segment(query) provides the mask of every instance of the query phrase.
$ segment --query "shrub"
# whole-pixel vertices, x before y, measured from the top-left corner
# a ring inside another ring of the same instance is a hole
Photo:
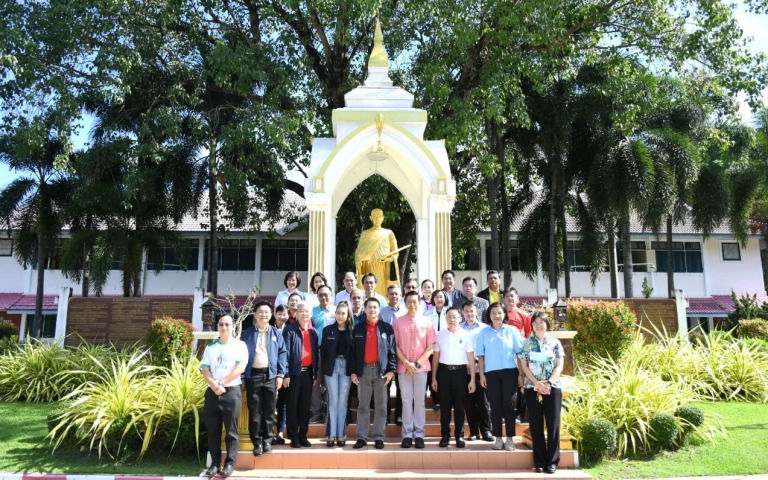
[[[581,441],[584,422],[589,418],[604,417],[615,426],[617,431],[617,454],[622,456],[630,452],[649,451],[652,444],[650,420],[658,414],[674,412],[679,406],[691,403],[699,398],[695,392],[684,384],[666,381],[654,370],[644,368],[639,362],[625,361],[618,362],[612,359],[599,359],[591,367],[584,369],[583,375],[575,385],[571,394],[563,400],[564,407],[562,413],[563,430],[570,434],[576,441]]]
[[[726,324],[727,328],[731,329],[738,326],[739,320],[748,319],[768,319],[768,302],[759,304],[756,293],[751,296],[747,295],[737,296],[732,290],[732,299],[734,303],[734,311],[729,314]]]
[[[734,339],[731,335],[721,332],[715,332],[702,338],[702,342],[697,348],[701,355],[701,364],[695,375],[710,387],[713,400],[732,400],[768,403],[768,355],[761,345],[739,339]]]
[[[744,339],[751,338],[758,339],[764,341],[768,341],[768,321],[763,319],[753,319],[751,320],[739,320],[736,332],[739,337]]]
[[[696,407],[690,406],[680,406],[675,412],[675,417],[679,418],[681,422],[682,431],[686,432],[703,425],[705,420],[704,414],[702,410]]]
[[[652,432],[653,446],[655,450],[669,450],[675,448],[675,443],[680,433],[676,418],[672,415],[668,414],[658,414],[650,419],[649,424]]]
[[[184,363],[192,353],[192,345],[194,328],[190,323],[183,320],[166,317],[162,317],[155,320],[151,325],[147,333],[147,343],[152,352],[157,364],[162,366],[170,367],[176,358]]]
[[[18,338],[18,333],[16,329],[13,324],[4,322],[0,318],[0,339],[8,338],[9,337],[14,338]]]
[[[576,301],[568,304],[567,319],[566,323],[569,330],[575,330],[579,332],[573,340],[573,351],[575,360],[587,363],[591,362],[593,358],[609,358],[618,359],[632,341],[636,327],[636,316],[624,302],[610,302]]]
[[[53,344],[47,344],[33,339],[29,342],[21,344],[18,349],[7,352],[0,357],[0,398],[7,401],[49,402],[58,400],[71,391],[72,387],[69,382],[62,381],[57,377],[61,372],[72,368],[70,352]]]
[[[600,417],[588,419],[583,425],[581,431],[581,439],[578,444],[580,453],[584,456],[585,460],[593,462],[598,462],[603,459],[606,455],[613,453],[617,447],[617,432],[615,426],[607,419]]]
[[[0,339],[0,355],[5,355],[3,354],[9,353],[16,352],[19,347],[16,338],[12,337],[4,337]]]

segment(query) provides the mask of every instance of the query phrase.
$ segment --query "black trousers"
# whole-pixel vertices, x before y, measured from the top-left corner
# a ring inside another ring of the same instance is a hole
[[[550,465],[558,465],[560,458],[560,421],[562,398],[562,390],[553,387],[549,395],[542,395],[542,403],[538,402],[537,393],[531,388],[525,388],[525,395],[528,407],[529,425],[532,440],[534,462],[537,467],[545,468]],[[546,420],[547,439],[544,435],[544,422]]]
[[[491,432],[490,406],[487,398],[486,389],[480,385],[479,374],[475,373],[476,387],[475,393],[467,394],[465,408],[467,422],[469,426],[470,435],[480,435]]]
[[[498,437],[502,435],[502,419],[506,426],[506,437],[513,437],[515,433],[515,403],[518,387],[518,368],[489,371],[485,374],[487,385],[487,393],[491,408],[491,415],[492,431],[493,435]]]
[[[524,388],[518,388],[517,403],[516,416],[521,418],[522,421],[525,417],[526,409],[526,399],[524,393]]]
[[[246,378],[245,381],[249,414],[249,435],[254,447],[260,444],[267,444],[271,445],[273,436],[274,422],[274,417],[277,395],[275,382],[275,378],[269,379],[269,372],[257,372],[253,370],[250,378]]]
[[[453,408],[454,418],[454,438],[462,438],[464,433],[465,414],[464,410],[465,406],[465,402],[468,392],[468,386],[470,379],[466,366],[452,370],[443,364],[439,364],[436,375],[438,386],[438,390],[436,399],[439,399],[441,416],[440,415],[441,431],[441,437],[450,437],[450,429],[451,411]]]
[[[226,432],[225,441],[227,453],[224,465],[234,465],[237,456],[239,444],[238,423],[242,400],[241,385],[226,388],[226,392],[221,395],[217,395],[208,387],[205,392],[204,419],[208,432],[208,450],[212,458],[212,465],[221,465],[221,436],[223,423]]]
[[[310,409],[313,386],[313,380],[311,366],[296,376],[291,376],[288,391],[287,418],[287,435],[292,439],[299,439],[306,438],[308,430],[310,415]]]

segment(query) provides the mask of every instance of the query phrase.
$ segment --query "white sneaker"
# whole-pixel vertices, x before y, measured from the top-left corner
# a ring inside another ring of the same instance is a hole
[[[508,438],[505,443],[503,448],[507,451],[515,451],[515,447],[514,442],[512,438]]]
[[[504,447],[503,440],[501,436],[497,437],[493,446],[493,450],[502,450]]]

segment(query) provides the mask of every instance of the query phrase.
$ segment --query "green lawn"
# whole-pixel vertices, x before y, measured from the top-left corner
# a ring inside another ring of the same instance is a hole
[[[703,411],[720,415],[728,433],[728,437],[720,437],[715,445],[707,444],[694,447],[687,447],[676,452],[663,454],[652,459],[634,459],[605,461],[596,467],[584,469],[596,479],[659,478],[681,476],[728,475],[768,474],[768,414],[768,405],[762,404],[710,402],[696,404]]]
[[[150,452],[140,464],[130,461],[117,464],[106,456],[99,460],[97,455],[84,453],[71,449],[59,449],[53,454],[45,437],[47,433],[46,417],[49,411],[53,408],[53,404],[41,404],[0,402],[0,472],[27,472],[79,474],[147,474],[170,475],[198,475],[204,468],[203,463],[198,460],[194,452],[184,456],[174,455],[167,459],[167,452]]]

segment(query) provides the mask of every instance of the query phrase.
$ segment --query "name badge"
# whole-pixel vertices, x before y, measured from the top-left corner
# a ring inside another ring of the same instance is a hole
[[[547,361],[549,357],[545,354],[541,352],[531,352],[530,351],[529,356],[530,361],[535,362],[542,362],[542,363]]]

